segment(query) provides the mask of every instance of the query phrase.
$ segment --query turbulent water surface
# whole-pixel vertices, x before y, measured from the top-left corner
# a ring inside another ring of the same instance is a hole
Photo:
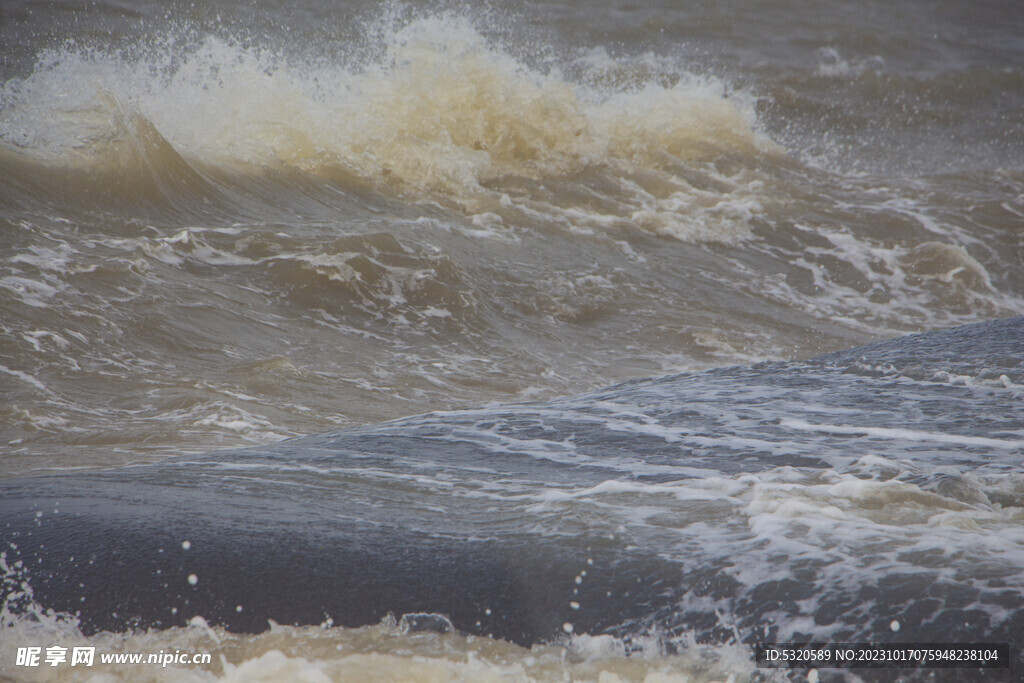
[[[888,338],[1024,314],[1024,10],[1017,1],[609,2],[423,4],[260,0],[125,3],[10,0],[0,6],[0,472],[4,479],[149,463],[171,478],[171,457],[253,445],[277,454],[255,469],[286,482],[306,451],[269,446],[285,438],[329,432],[365,445],[421,423],[378,423],[421,413],[434,449],[344,476],[368,489],[397,526],[449,506],[443,533],[487,530],[514,548],[524,537],[627,535],[623,552],[639,549],[674,567],[683,552],[734,582],[703,590],[673,577],[678,619],[660,620],[668,635],[606,623],[526,649],[483,634],[409,634],[388,620],[358,629],[283,626],[251,637],[228,633],[221,624],[101,635],[50,614],[27,620],[4,607],[0,642],[89,642],[127,651],[187,648],[218,653],[210,668],[174,669],[173,677],[407,676],[414,667],[436,678],[743,678],[754,675],[750,646],[767,622],[779,638],[814,631],[806,620],[832,599],[861,624],[881,603],[849,590],[918,571],[944,589],[914,617],[937,628],[957,608],[985,617],[955,638],[1005,633],[1020,611],[1022,552],[1020,326],[981,326],[949,337],[951,356],[907,343],[908,353],[860,365],[846,358],[849,385],[815,384],[820,361],[779,365]],[[753,537],[779,540],[763,559],[772,570],[815,587],[796,612],[777,613],[729,558],[750,551]],[[25,676],[4,646],[0,676]],[[604,395],[599,388],[637,378],[657,378]]]

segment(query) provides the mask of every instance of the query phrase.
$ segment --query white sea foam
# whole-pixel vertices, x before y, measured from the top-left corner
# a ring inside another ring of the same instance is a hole
[[[176,153],[195,163],[243,170],[289,167],[329,177],[349,174],[405,194],[447,197],[473,214],[490,215],[503,205],[531,211],[530,201],[486,186],[507,177],[550,180],[602,167],[619,189],[612,214],[588,210],[572,218],[557,203],[543,208],[546,221],[568,219],[572,228],[626,222],[687,240],[729,241],[749,236],[748,220],[760,211],[764,188],[757,174],[729,176],[711,172],[732,190],[727,194],[703,189],[657,169],[672,161],[702,163],[728,151],[754,154],[776,148],[758,131],[751,100],[712,77],[678,72],[668,85],[648,77],[615,87],[569,80],[556,69],[533,67],[484,35],[468,19],[451,13],[375,27],[383,42],[376,60],[355,55],[337,64],[315,64],[211,36],[187,48],[172,35],[156,49],[110,53],[71,47],[42,54],[31,76],[4,83],[0,93],[7,105],[0,113],[0,140],[26,154],[58,166],[116,167],[140,163],[140,154],[163,157],[141,162],[167,164]],[[639,185],[635,173],[653,174],[674,188],[666,194]]]
[[[378,625],[355,629],[324,626],[296,627],[277,625],[260,635],[232,634],[197,617],[185,627],[128,634],[101,633],[87,638],[82,635],[74,620],[43,613],[27,619],[6,615],[2,627],[6,643],[14,647],[35,646],[96,647],[95,663],[89,668],[90,680],[136,680],[143,674],[147,680],[202,683],[254,681],[354,681],[409,680],[412,675],[419,681],[511,681],[534,682],[578,680],[672,683],[700,680],[709,683],[746,680],[754,671],[749,648],[743,645],[699,645],[691,639],[679,655],[659,655],[656,649],[644,656],[626,656],[623,642],[609,636],[572,635],[563,645],[538,646],[528,649],[486,637],[430,633],[404,633],[394,616]],[[212,654],[210,665],[133,665],[100,663],[100,654],[161,653]],[[78,667],[16,667],[13,657],[0,662],[0,675],[17,675],[18,680],[78,680]]]
[[[785,418],[779,423],[783,426],[804,431],[813,431],[840,434],[863,435],[876,438],[910,441],[925,441],[973,446],[982,446],[1001,449],[1018,449],[1024,447],[1024,440],[1002,439],[935,432],[927,432],[909,429],[843,425],[815,424],[801,420]]]

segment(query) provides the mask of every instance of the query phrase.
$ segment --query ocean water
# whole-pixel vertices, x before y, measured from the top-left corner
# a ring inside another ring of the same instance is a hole
[[[800,637],[1005,642],[1021,629],[1024,553],[1020,465],[1024,430],[1021,324],[984,322],[1024,314],[1024,8],[1017,2],[852,2],[330,3],[323,0],[148,3],[7,1],[0,8],[0,498],[16,519],[34,499],[126,510],[135,489],[151,491],[142,519],[176,516],[219,539],[238,514],[232,495],[259,501],[252,518],[294,524],[306,513],[344,538],[365,539],[367,523],[438,539],[483,539],[511,557],[537,555],[509,570],[562,607],[529,627],[476,629],[470,603],[449,595],[436,610],[452,618],[455,633],[418,633],[379,604],[358,624],[325,614],[263,629],[264,619],[235,624],[214,608],[160,617],[47,608],[56,583],[13,564],[41,550],[5,535],[5,598],[0,629],[0,676],[46,678],[56,672],[13,666],[14,644],[92,643],[112,651],[202,650],[216,653],[210,666],[97,669],[116,678],[449,680],[756,680],[752,642]],[[642,602],[572,599],[536,567],[563,556],[570,583],[587,560],[651,586]],[[962,325],[963,330],[897,342],[882,341]]]

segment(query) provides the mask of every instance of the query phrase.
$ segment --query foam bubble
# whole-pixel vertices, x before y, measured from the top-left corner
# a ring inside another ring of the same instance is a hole
[[[753,673],[750,650],[743,645],[703,646],[693,643],[680,655],[666,656],[653,652],[641,657],[628,657],[623,642],[610,636],[568,635],[565,646],[539,645],[529,649],[489,638],[427,632],[406,633],[392,620],[359,629],[315,626],[297,627],[276,625],[262,634],[235,634],[210,625],[200,617],[192,618],[187,627],[119,634],[104,632],[85,638],[75,623],[42,613],[36,618],[15,618],[3,625],[0,634],[14,647],[44,643],[66,647],[91,646],[104,653],[162,652],[211,653],[211,663],[149,667],[146,676],[153,681],[248,681],[252,680],[359,681],[399,680],[442,681],[461,680],[484,681],[517,680],[544,681],[585,680],[712,681],[743,680]],[[121,665],[101,663],[98,655],[89,675],[111,681],[138,679],[138,670]],[[0,660],[0,675],[16,675],[18,681],[34,673],[52,677],[53,672],[16,667],[13,657]]]
[[[285,167],[330,178],[356,177],[390,191],[421,198],[441,196],[474,214],[501,215],[503,202],[559,217],[559,210],[490,186],[508,179],[547,180],[597,170],[618,186],[612,214],[583,210],[582,223],[629,221],[647,229],[686,239],[733,240],[747,235],[746,221],[761,210],[757,179],[740,179],[733,197],[704,191],[661,170],[675,164],[702,164],[727,153],[756,154],[776,148],[759,133],[751,100],[711,76],[677,73],[666,82],[649,74],[612,86],[585,77],[572,81],[556,68],[532,66],[489,38],[466,16],[439,14],[375,27],[383,46],[372,60],[355,54],[326,65],[212,36],[197,42],[166,37],[159,48],[111,53],[71,46],[41,54],[32,75],[3,84],[0,95],[7,105],[0,113],[0,141],[34,158],[60,166],[132,170],[155,165],[188,174],[188,164],[258,172]],[[665,195],[654,187],[673,180],[676,187]],[[657,176],[643,182],[636,173]]]

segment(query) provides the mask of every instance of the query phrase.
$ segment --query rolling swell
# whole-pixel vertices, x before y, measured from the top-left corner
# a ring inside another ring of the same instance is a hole
[[[231,630],[263,630],[267,621],[356,625],[379,622],[388,613],[444,613],[457,629],[530,644],[582,633],[642,641],[654,634],[666,650],[695,636],[699,641],[1010,642],[1017,648],[1024,602],[1020,525],[1024,489],[1017,462],[1024,445],[1024,418],[1018,408],[1024,380],[1024,317],[887,341],[802,362],[768,363],[637,381],[567,399],[429,414],[260,448],[166,461],[158,465],[6,481],[1,501],[6,562],[5,600],[15,610],[51,609],[76,615],[83,631],[183,625],[195,614]]]
[[[570,394],[628,379],[761,360],[806,357],[882,338],[1021,313],[1024,282],[1018,231],[1024,177],[1012,162],[1015,70],[984,63],[965,70],[903,73],[888,55],[855,58],[847,45],[827,48],[756,83],[675,52],[547,43],[531,29],[501,32],[473,13],[424,12],[354,24],[363,39],[322,39],[288,50],[277,39],[148,21],[144,40],[66,42],[20,54],[0,87],[0,305],[12,400],[3,406],[15,454],[0,463],[5,474],[25,474],[74,448],[76,464],[105,465],[259,443],[430,410]],[[937,141],[920,154],[893,154],[894,139]],[[993,102],[992,117],[967,100]],[[951,162],[944,142],[964,152]]]

